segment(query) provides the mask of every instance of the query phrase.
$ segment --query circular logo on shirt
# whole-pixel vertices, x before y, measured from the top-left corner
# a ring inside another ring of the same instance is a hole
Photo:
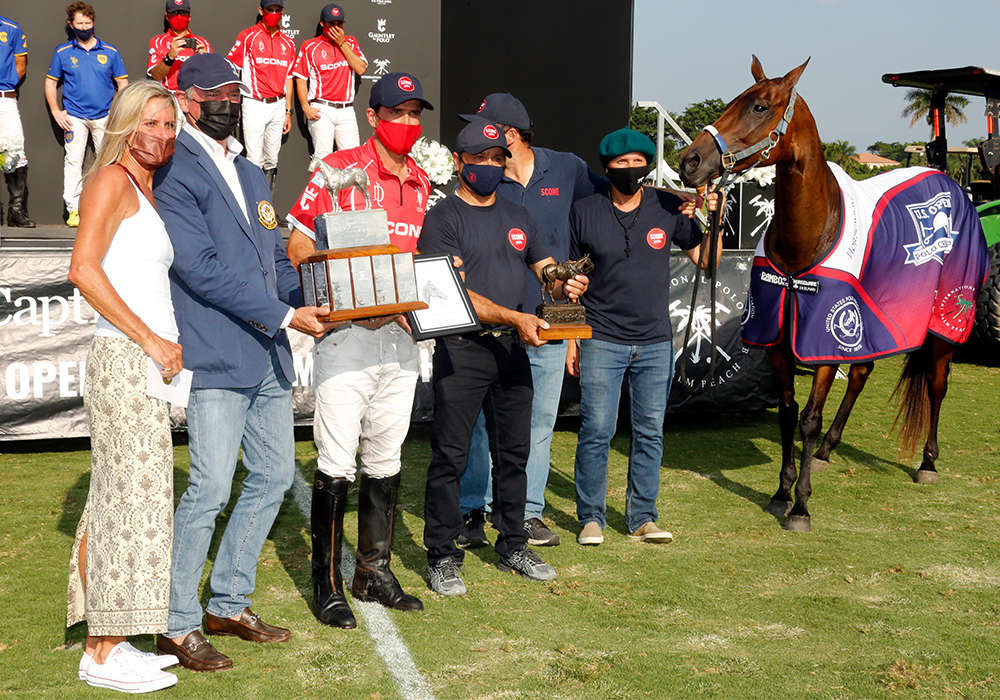
[[[400,89],[406,92],[413,92],[415,88],[413,82],[411,78],[407,76],[401,76],[398,81],[397,84]]]
[[[266,200],[262,200],[257,204],[258,218],[262,226],[271,231],[277,227],[277,223],[276,214],[272,204]]]
[[[526,234],[521,228],[511,228],[508,233],[508,239],[512,247],[518,251],[523,251],[526,246]]]
[[[483,100],[477,111],[477,113],[482,112],[485,108],[487,103],[485,98]]]
[[[662,229],[657,227],[649,230],[646,237],[648,245],[653,249],[657,250],[661,249],[665,246],[667,237],[665,231]]]
[[[494,140],[499,138],[499,130],[492,124],[486,124],[483,128],[483,133],[485,137],[489,139]]]

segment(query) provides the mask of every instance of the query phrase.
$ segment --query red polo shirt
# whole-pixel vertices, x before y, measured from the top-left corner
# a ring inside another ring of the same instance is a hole
[[[355,73],[348,63],[342,51],[323,35],[304,41],[297,58],[292,75],[308,81],[307,100],[321,99],[336,102],[352,102],[355,97]],[[354,53],[367,63],[366,59],[355,37],[347,34],[345,41]]]
[[[226,58],[241,68],[242,81],[250,87],[252,99],[279,97],[285,95],[285,82],[290,77],[296,58],[295,42],[279,30],[272,35],[261,22],[241,31]]]
[[[165,33],[153,37],[150,41],[148,55],[147,74],[169,54],[172,40],[180,35],[168,29]],[[177,91],[177,75],[183,62],[196,53],[194,49],[184,48],[179,51],[175,62],[170,66],[168,74],[162,82],[170,91]],[[203,37],[189,33],[186,37],[201,41],[205,45],[207,53],[212,51],[209,41]]]

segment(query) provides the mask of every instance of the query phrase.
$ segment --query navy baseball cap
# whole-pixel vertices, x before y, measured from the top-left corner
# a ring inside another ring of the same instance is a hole
[[[182,64],[177,76],[178,89],[185,90],[193,86],[205,90],[211,90],[225,85],[234,84],[238,85],[242,93],[249,95],[251,90],[240,80],[239,73],[235,65],[219,54],[213,53],[200,53],[192,56]]]
[[[522,131],[531,130],[532,123],[528,113],[522,102],[509,93],[491,93],[484,98],[476,114],[459,114],[460,118],[465,121],[473,121],[476,117],[517,128]]]
[[[421,84],[418,78],[411,73],[401,72],[393,72],[382,76],[372,87],[369,100],[369,105],[372,109],[376,109],[380,106],[394,107],[408,100],[415,99],[420,101],[425,109],[434,110],[434,106],[424,98]]]
[[[181,12],[182,11],[190,13],[191,9],[189,0],[166,0],[165,7],[165,13]]]
[[[455,152],[462,153],[478,154],[492,147],[499,147],[507,157],[511,157],[511,153],[508,148],[504,133],[496,123],[474,117],[459,133],[456,139]]]
[[[260,0],[260,7],[263,8],[274,5],[281,6],[283,9],[285,5],[285,0]]]
[[[324,6],[321,11],[320,20],[322,22],[326,22],[345,21],[345,15],[342,7],[333,3],[331,3]]]

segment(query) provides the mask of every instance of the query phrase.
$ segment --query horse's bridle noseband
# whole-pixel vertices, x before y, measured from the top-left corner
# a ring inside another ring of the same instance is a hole
[[[777,126],[768,133],[767,137],[749,147],[734,153],[730,150],[718,130],[712,125],[705,126],[703,130],[710,134],[720,152],[723,170],[720,182],[717,189],[722,190],[728,190],[731,186],[730,182],[733,169],[737,162],[758,153],[762,154],[751,168],[757,166],[761,160],[765,160],[769,157],[771,149],[778,144],[782,135],[786,132],[794,113],[794,106],[797,96],[796,88],[792,86],[788,104]]]

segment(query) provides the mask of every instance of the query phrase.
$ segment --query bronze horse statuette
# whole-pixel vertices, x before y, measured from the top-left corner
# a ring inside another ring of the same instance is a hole
[[[794,277],[817,267],[837,245],[842,229],[841,185],[826,161],[814,119],[795,87],[809,60],[780,78],[767,79],[756,55],[750,68],[755,83],[732,101],[718,120],[687,147],[680,159],[681,179],[689,186],[700,186],[713,178],[730,176],[756,166],[776,165],[774,216],[764,238],[764,251],[777,273],[772,277],[788,282],[779,308],[771,311],[784,324],[766,353],[780,386],[779,417],[782,452],[779,486],[765,510],[779,518],[786,516],[782,526],[792,531],[810,531],[811,525],[807,502],[811,494],[810,469],[825,467],[874,365],[874,357],[850,363],[847,389],[831,426],[816,449],[822,426],[822,413],[838,364],[815,361],[811,392],[798,420],[802,442],[801,465],[796,473],[793,438],[798,408],[794,395],[793,319]],[[903,453],[912,454],[921,436],[926,435],[922,462],[913,479],[921,484],[939,480],[935,465],[939,452],[937,434],[941,403],[946,393],[949,365],[956,345],[928,332],[901,350],[909,353],[896,391],[901,397],[899,417]],[[854,333],[856,317],[842,316],[845,326],[837,332]],[[966,199],[957,189],[953,200]],[[955,208],[972,205],[955,201]]]

